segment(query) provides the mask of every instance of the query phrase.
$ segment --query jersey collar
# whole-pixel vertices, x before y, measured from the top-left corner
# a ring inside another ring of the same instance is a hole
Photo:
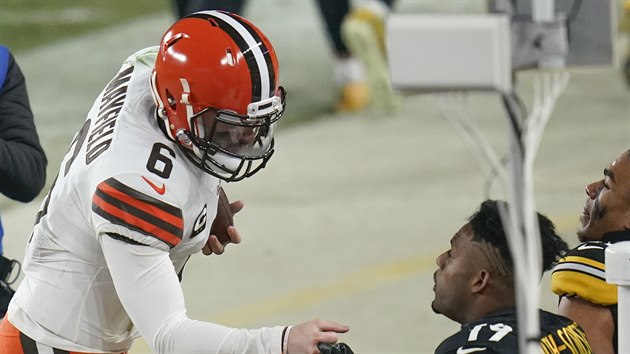
[[[630,241],[630,230],[623,230],[621,231],[615,231],[604,234],[604,235],[601,241],[603,242],[610,243],[615,243],[625,241]]]

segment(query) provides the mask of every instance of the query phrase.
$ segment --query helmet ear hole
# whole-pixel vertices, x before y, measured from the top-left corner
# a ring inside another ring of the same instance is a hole
[[[176,100],[170,92],[171,91],[166,90],[167,100],[168,105],[170,108],[174,110],[176,106]]]

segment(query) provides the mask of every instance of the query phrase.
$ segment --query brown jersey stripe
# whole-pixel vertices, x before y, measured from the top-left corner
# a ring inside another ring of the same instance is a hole
[[[157,226],[142,219],[136,217],[108,203],[102,199],[96,194],[94,194],[92,200],[92,211],[115,224],[124,226],[128,228],[156,238],[168,244],[171,248],[178,244],[181,239],[181,235],[173,234]]]
[[[181,210],[178,208],[162,201],[149,196],[134,189],[122,183],[114,178],[110,178],[100,184],[101,185],[106,184],[119,191],[135,199],[137,199],[154,206],[159,208],[170,214],[177,215],[181,215]]]
[[[128,198],[126,195],[118,195],[114,191],[114,196],[108,193],[112,191],[103,191],[108,188],[104,185],[103,189],[97,189],[94,195],[99,197],[103,200],[126,213],[132,214],[134,216],[144,220],[174,234],[178,234],[182,233],[183,224],[183,220],[179,217],[164,213],[158,209],[152,208],[140,203],[136,200]],[[169,218],[173,220],[173,223],[169,222]]]
[[[173,247],[179,243],[183,236],[183,218],[181,210],[161,201],[134,190],[114,179],[110,178],[98,185],[92,199],[92,210],[99,215],[115,224],[121,225],[158,239]]]
[[[174,226],[173,232],[176,233],[176,229],[183,229],[183,224],[182,213],[180,209],[175,209],[176,214],[163,210],[162,206],[172,207],[172,206],[139,192],[141,199],[136,196],[131,196],[124,192],[113,188],[104,182],[99,185],[96,192],[103,199],[116,206],[141,218],[161,226],[166,229],[170,229],[170,225]],[[163,205],[156,205],[155,201],[159,202]],[[153,204],[148,199],[152,199]]]

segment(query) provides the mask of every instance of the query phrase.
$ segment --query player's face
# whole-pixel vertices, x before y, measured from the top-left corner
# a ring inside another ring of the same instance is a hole
[[[206,139],[211,140],[214,145],[232,153],[239,154],[244,154],[256,139],[256,137],[262,127],[247,127],[228,124],[220,121],[216,119],[216,111],[209,110],[198,116],[196,123],[200,126],[199,130],[203,131],[203,135]]]
[[[468,222],[451,238],[451,248],[447,251],[438,256],[436,261],[438,268],[434,274],[434,287],[435,297],[431,305],[434,312],[445,316],[455,321],[463,324],[467,321],[466,316],[470,303],[472,293],[470,288],[473,276],[479,268],[474,258],[479,252],[478,248],[473,247],[471,243],[473,234],[472,226]]]
[[[586,186],[586,191],[587,197],[580,220],[582,226],[578,231],[578,237],[580,241],[601,240],[604,234],[614,231],[619,231],[630,228],[630,158],[627,151],[610,164],[604,171],[604,178],[594,182]]]

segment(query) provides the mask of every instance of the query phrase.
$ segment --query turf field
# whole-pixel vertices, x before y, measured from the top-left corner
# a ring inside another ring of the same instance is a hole
[[[52,44],[59,41],[122,23],[138,17],[169,10],[171,5],[169,0],[86,0],[3,0],[0,6],[0,42],[15,51],[19,51],[44,44]]]

